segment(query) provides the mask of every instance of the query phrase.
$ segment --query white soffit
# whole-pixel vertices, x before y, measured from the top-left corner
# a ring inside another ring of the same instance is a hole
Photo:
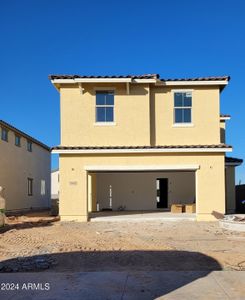
[[[54,79],[50,81],[54,84],[69,84],[82,83],[155,83],[156,81],[156,79],[141,79],[123,78],[78,78],[74,79]]]
[[[196,170],[200,168],[200,166],[195,164],[196,165],[133,165],[129,166],[121,165],[111,165],[113,166],[107,165],[92,165],[84,166],[84,169],[88,171],[176,171],[181,171],[179,170],[186,171],[192,171]]]

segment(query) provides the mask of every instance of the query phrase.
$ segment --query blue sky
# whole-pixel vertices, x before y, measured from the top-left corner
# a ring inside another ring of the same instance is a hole
[[[104,1],[62,0],[0,0],[0,65],[1,109],[0,118],[51,146],[59,144],[59,95],[48,80],[48,74],[124,74],[157,73],[166,78],[218,75],[231,75],[231,82],[221,95],[221,112],[231,114],[232,118],[227,125],[227,142],[235,147],[232,156],[244,158],[245,140],[244,132],[245,122],[245,0],[207,0],[203,1],[189,0],[168,1],[162,0],[149,1],[139,0]],[[245,182],[245,164],[237,169],[237,181]],[[57,166],[58,161],[56,156],[53,160],[53,167]]]

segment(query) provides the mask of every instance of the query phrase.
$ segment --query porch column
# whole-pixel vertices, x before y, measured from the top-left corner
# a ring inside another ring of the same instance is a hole
[[[218,219],[214,216],[225,213],[225,178],[224,159],[224,155],[218,155],[209,160],[208,158],[207,163],[200,164],[200,169],[196,171],[196,215],[197,221],[214,221]]]
[[[81,170],[80,166],[68,156],[60,156],[59,162],[60,170],[60,188],[59,209],[61,221],[70,221],[74,220],[79,221],[88,221],[87,188],[87,173],[85,170]]]

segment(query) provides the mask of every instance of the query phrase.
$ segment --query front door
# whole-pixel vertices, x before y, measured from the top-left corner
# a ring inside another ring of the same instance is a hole
[[[156,182],[157,194],[157,208],[168,208],[168,178],[157,178]]]

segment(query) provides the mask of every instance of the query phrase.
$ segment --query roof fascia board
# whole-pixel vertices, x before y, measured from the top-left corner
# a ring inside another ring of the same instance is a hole
[[[133,79],[132,82],[135,83],[155,83],[158,81],[155,79]]]
[[[232,118],[230,117],[220,117],[220,121],[230,120]]]
[[[175,80],[177,81],[163,81],[157,82],[157,85],[170,86],[183,86],[183,85],[187,86],[206,85],[219,85],[217,86],[223,85],[227,85],[228,83],[228,81],[224,80],[211,80],[193,81],[187,81],[189,80],[183,81],[179,81]]]
[[[56,149],[52,150],[53,155],[54,154],[100,154],[129,153],[127,154],[136,153],[170,153],[197,152],[201,152],[205,153],[210,152],[217,152],[221,153],[226,152],[232,152],[232,148],[180,148],[176,148],[174,149],[90,149],[86,150],[82,149],[66,149],[68,150],[62,149]]]

